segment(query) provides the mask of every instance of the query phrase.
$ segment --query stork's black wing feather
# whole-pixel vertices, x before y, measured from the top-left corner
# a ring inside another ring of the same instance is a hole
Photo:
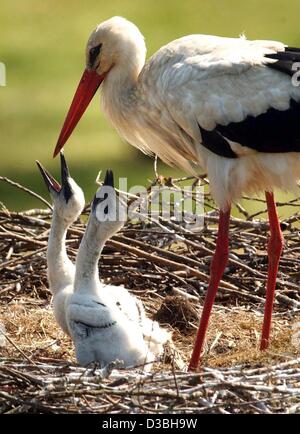
[[[279,52],[271,54],[266,54],[265,57],[277,60],[277,62],[267,64],[268,67],[273,69],[278,70],[291,76],[293,76],[298,68],[294,67],[296,62],[300,62],[300,48],[290,47],[286,47],[284,51]]]
[[[221,125],[217,125],[216,129],[225,138],[255,150],[259,152],[270,153],[300,152],[300,103],[291,100],[289,109],[282,111],[271,108],[266,112],[256,117],[252,116],[248,116],[243,122],[233,122],[225,126]]]
[[[300,152],[300,102],[291,99],[289,108],[283,111],[270,107],[266,112],[256,116],[247,116],[242,122],[232,122],[227,125],[217,125],[215,129],[211,131],[206,131],[199,125],[202,137],[202,145],[214,153],[227,158],[235,158],[239,156],[231,149],[229,140],[249,148],[264,153],[277,153]],[[300,62],[300,48],[290,47],[286,47],[284,51],[266,55],[266,57],[277,61],[273,63],[267,63],[267,67],[280,71],[292,77],[298,69],[294,62]]]
[[[223,137],[222,133],[218,131],[218,127],[211,131],[206,130],[199,125],[200,130],[202,139],[202,145],[208,149],[212,152],[220,156],[228,158],[236,158],[237,156],[232,150],[228,141]]]

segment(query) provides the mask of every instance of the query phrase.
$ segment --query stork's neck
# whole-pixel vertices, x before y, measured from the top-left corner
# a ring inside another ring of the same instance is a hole
[[[66,237],[68,226],[57,214],[54,208],[50,233],[48,242],[47,255],[48,277],[50,288],[54,295],[68,285],[73,283],[75,270],[74,269],[74,265],[67,256],[66,247]]]
[[[76,261],[76,269],[74,287],[74,292],[89,294],[97,293],[100,284],[98,266],[98,262],[106,240],[107,239],[99,241],[97,234],[97,227],[90,215],[90,218],[84,235],[81,242]]]
[[[128,137],[128,130],[130,130],[130,122],[134,115],[137,101],[138,83],[138,78],[144,62],[135,62],[131,63],[131,59],[127,59],[126,65],[121,63],[112,68],[105,79],[102,86],[102,93],[101,97],[102,107],[104,111],[114,126],[123,137],[128,141],[130,141]]]

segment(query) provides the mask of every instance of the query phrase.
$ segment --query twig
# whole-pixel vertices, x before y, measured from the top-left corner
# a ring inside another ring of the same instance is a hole
[[[18,183],[13,181],[6,177],[0,176],[0,181],[3,181],[27,193],[36,198],[42,202],[49,208],[52,210],[52,205],[46,200],[38,194],[34,192],[28,188]]]

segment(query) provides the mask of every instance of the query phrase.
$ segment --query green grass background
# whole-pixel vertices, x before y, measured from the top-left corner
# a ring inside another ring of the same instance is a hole
[[[35,159],[39,159],[53,174],[58,174],[58,160],[52,160],[52,153],[63,121],[84,66],[84,50],[87,37],[96,24],[114,15],[121,15],[136,23],[146,38],[149,56],[170,40],[191,33],[201,33],[228,36],[236,36],[244,32],[249,39],[272,39],[281,40],[293,46],[300,46],[300,29],[299,24],[300,0],[243,0],[163,0],[159,1],[117,0],[106,1],[92,0],[0,0],[0,62],[5,63],[7,70],[7,87],[0,87],[0,175],[9,177],[48,197],[35,164]],[[99,110],[99,96],[97,95],[66,146],[66,154],[74,177],[84,189],[87,200],[91,198],[95,190],[94,180],[98,171],[111,166],[117,176],[128,176],[128,185],[145,184],[146,180],[153,177],[153,161],[121,140]],[[0,182],[0,200],[11,209],[21,209],[41,206],[38,201]],[[165,175],[181,173],[160,164],[159,169]]]

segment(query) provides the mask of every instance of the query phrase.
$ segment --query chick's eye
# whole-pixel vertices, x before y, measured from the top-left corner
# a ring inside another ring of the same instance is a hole
[[[95,61],[99,54],[101,49],[102,44],[98,44],[100,45],[94,47],[90,49],[89,54],[89,65],[92,67],[94,65]]]

